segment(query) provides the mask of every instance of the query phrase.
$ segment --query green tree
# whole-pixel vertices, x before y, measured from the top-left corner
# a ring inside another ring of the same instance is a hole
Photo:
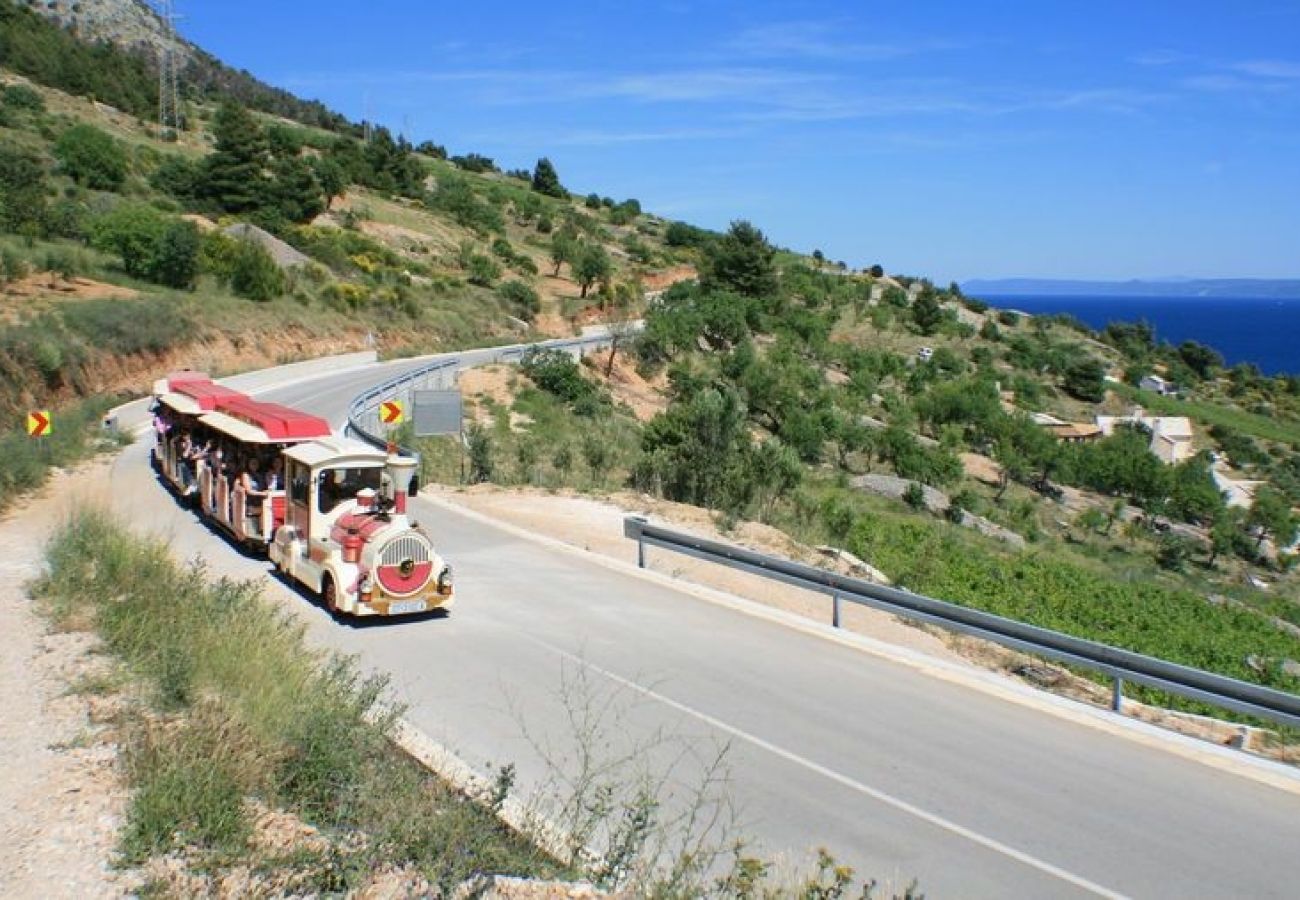
[[[937,298],[932,288],[926,288],[919,293],[912,304],[912,315],[913,321],[922,334],[927,336],[934,334],[944,319],[944,311]]]
[[[1178,355],[1187,367],[1203,380],[1210,378],[1216,369],[1221,368],[1224,364],[1224,358],[1212,348],[1194,341],[1188,340],[1179,345],[1177,349]]]
[[[612,461],[612,455],[608,441],[601,435],[588,429],[583,435],[581,442],[581,449],[583,457],[590,471],[593,483],[597,486],[603,486],[605,475]]]
[[[212,125],[217,147],[204,161],[200,193],[224,211],[237,214],[255,211],[262,206],[267,195],[267,142],[260,125],[246,108],[233,102],[226,102],[218,112]]]
[[[491,481],[495,473],[495,458],[494,443],[488,429],[476,422],[470,426],[466,433],[466,441],[470,464],[469,481],[473,484]]]
[[[580,249],[576,232],[567,224],[552,236],[550,255],[551,259],[555,266],[553,275],[558,278],[563,263],[568,263],[572,266]]]
[[[770,521],[777,503],[800,485],[803,475],[803,469],[798,454],[791,448],[784,446],[777,440],[769,440],[755,447],[748,455],[746,471],[760,517],[765,521]]]
[[[573,275],[581,289],[581,297],[585,299],[591,287],[597,283],[607,281],[613,273],[613,265],[608,254],[601,244],[589,243],[581,246],[573,263]]]
[[[229,281],[231,289],[236,295],[257,302],[268,302],[283,294],[286,287],[285,275],[268,251],[258,243],[252,240],[245,239],[236,241],[231,260]]]
[[[326,195],[312,165],[297,156],[278,159],[273,168],[268,202],[276,214],[291,223],[306,224],[326,210]]]
[[[1169,533],[1161,536],[1157,544],[1156,555],[1157,563],[1164,569],[1181,572],[1194,553],[1196,545],[1188,538],[1179,534]]]
[[[1214,521],[1209,532],[1210,541],[1207,566],[1214,567],[1219,557],[1226,554],[1235,555],[1248,555],[1253,549],[1253,545],[1246,530],[1246,515],[1240,508],[1224,506]]]
[[[1296,541],[1297,520],[1285,495],[1271,486],[1263,486],[1257,493],[1253,504],[1246,518],[1246,524],[1255,530],[1257,535],[1256,552],[1261,548],[1265,540],[1271,539],[1278,551]]]
[[[544,195],[563,199],[567,194],[561,183],[557,172],[552,162],[544,156],[537,161],[532,177],[532,189]]]
[[[162,234],[152,269],[151,279],[166,286],[187,290],[193,288],[198,277],[201,237],[197,227],[190,221],[176,220],[169,223]]]
[[[746,412],[743,402],[733,391],[710,388],[695,393],[687,400],[676,402],[648,423],[642,434],[642,454],[634,473],[634,479],[643,489],[660,493],[672,500],[709,508],[733,510],[744,508],[752,494],[745,463],[750,443]]]
[[[179,155],[168,155],[149,177],[150,184],[156,189],[174,198],[184,201],[192,201],[196,196],[202,177],[201,166]]]
[[[54,153],[62,171],[81,185],[95,190],[108,191],[118,191],[125,182],[128,172],[128,162],[126,154],[119,142],[105,132],[91,125],[79,124],[64,131],[55,144]]]
[[[345,193],[349,184],[347,172],[339,162],[330,156],[315,157],[311,162],[317,180],[325,197],[325,208],[328,212],[336,198],[342,197]]]
[[[1063,387],[1068,393],[1078,399],[1090,402],[1102,402],[1105,398],[1105,368],[1101,362],[1091,357],[1084,357],[1069,365],[1065,372]]]
[[[124,271],[133,277],[180,289],[192,288],[198,273],[200,241],[197,229],[192,223],[169,218],[151,207],[139,204],[123,204],[93,222],[91,228],[91,242],[97,249],[117,255],[122,261]]]
[[[0,143],[0,225],[5,231],[33,236],[39,234],[44,226],[48,188],[47,174],[39,159],[27,151],[5,141]]]
[[[700,282],[708,290],[731,291],[746,297],[765,298],[774,295],[779,287],[774,259],[775,253],[762,231],[746,221],[735,221],[725,235],[710,244],[705,250]]]

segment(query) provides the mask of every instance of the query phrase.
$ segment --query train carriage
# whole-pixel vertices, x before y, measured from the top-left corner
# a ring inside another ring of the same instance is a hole
[[[153,457],[160,474],[180,496],[191,498],[203,517],[244,544],[264,550],[279,571],[318,595],[331,611],[360,616],[409,614],[450,608],[454,600],[452,569],[437,553],[429,536],[407,516],[408,497],[412,496],[416,461],[334,435],[326,421],[282,405],[258,401],[215,383],[202,374],[186,372],[159,382],[155,389],[157,441]]]

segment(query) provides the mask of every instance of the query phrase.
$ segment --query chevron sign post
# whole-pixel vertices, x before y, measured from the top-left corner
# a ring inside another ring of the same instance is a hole
[[[48,411],[33,411],[27,415],[26,425],[29,436],[36,438],[47,437],[52,431],[52,417]]]

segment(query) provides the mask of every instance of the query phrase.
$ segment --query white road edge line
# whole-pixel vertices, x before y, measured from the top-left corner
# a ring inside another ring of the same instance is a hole
[[[614,673],[576,655],[539,639],[528,637],[530,641],[558,655],[568,661],[584,667],[636,693],[653,700],[778,757],[943,830],[1098,896],[1110,898],[1126,898],[1124,894],[1105,887],[1031,855],[843,774],[728,723]]]

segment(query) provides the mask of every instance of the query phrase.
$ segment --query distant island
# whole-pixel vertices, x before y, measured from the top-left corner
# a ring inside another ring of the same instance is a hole
[[[963,292],[972,296],[1040,296],[1123,297],[1188,297],[1274,299],[1300,299],[1300,279],[1279,280],[1267,279],[1182,279],[1102,281],[1014,278],[991,280],[972,280],[960,284]]]

